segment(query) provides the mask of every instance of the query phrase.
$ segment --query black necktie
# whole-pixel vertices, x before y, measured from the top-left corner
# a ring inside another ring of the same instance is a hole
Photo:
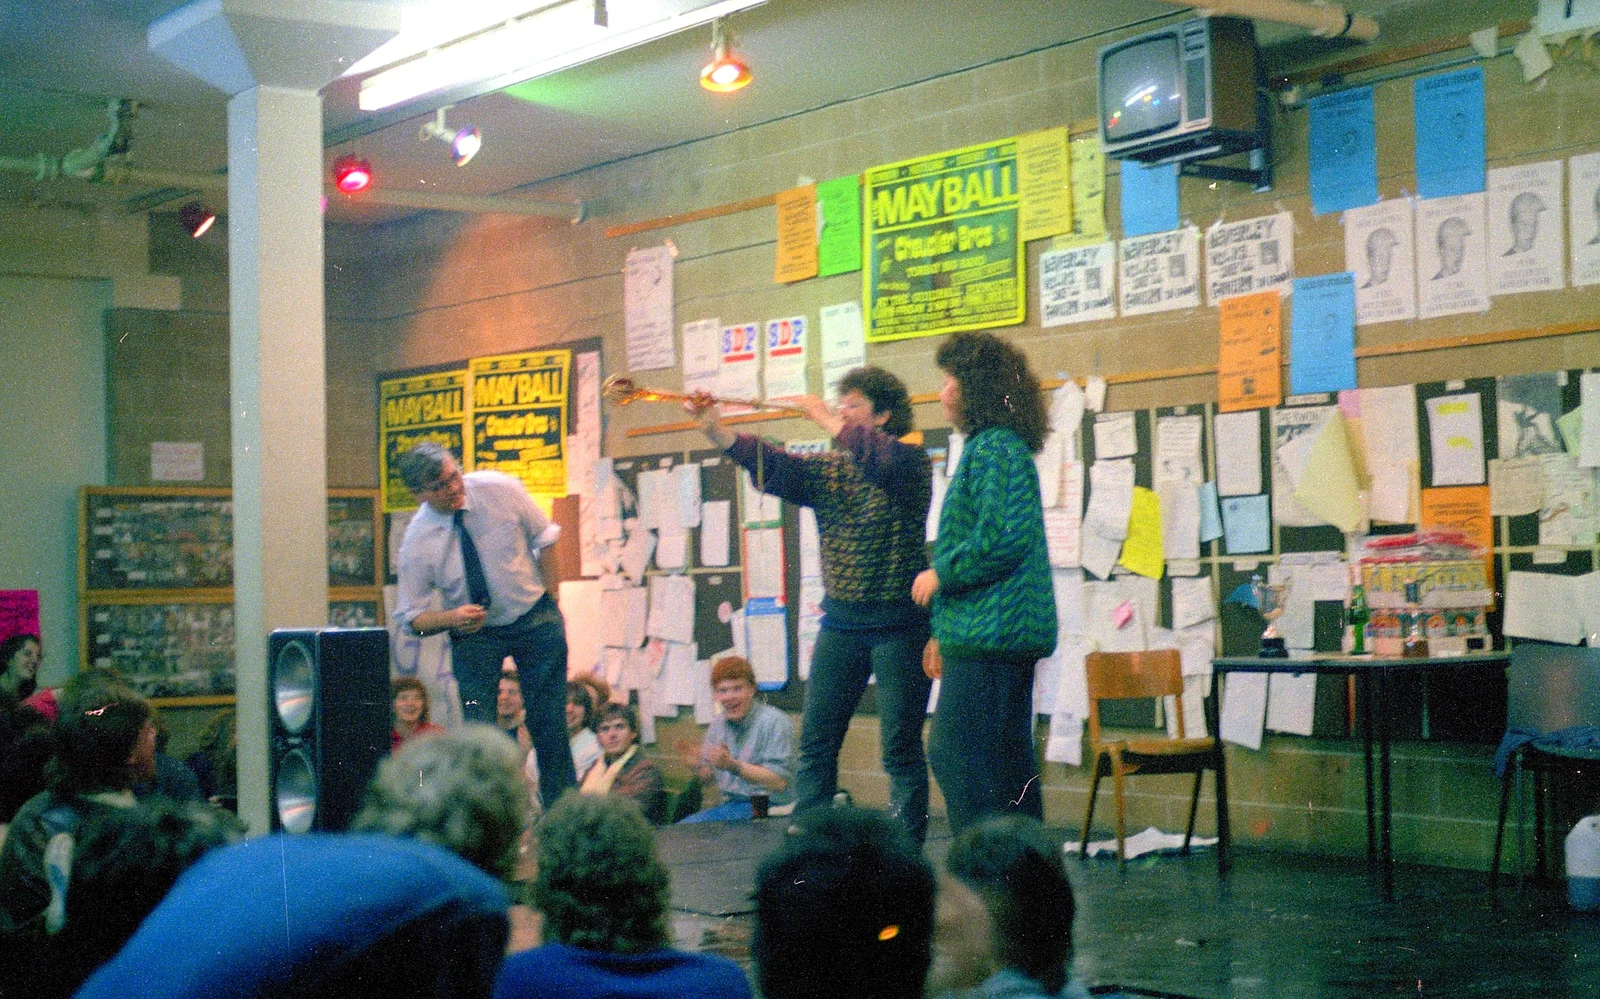
[[[487,610],[491,603],[490,593],[478,551],[470,533],[463,523],[464,510],[456,510],[453,518],[463,557],[464,572],[471,602]]]

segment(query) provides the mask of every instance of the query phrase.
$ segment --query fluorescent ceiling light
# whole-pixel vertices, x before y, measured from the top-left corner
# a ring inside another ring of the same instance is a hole
[[[449,32],[455,39],[419,48],[416,35],[394,52],[412,49],[407,57],[362,79],[358,103],[361,110],[380,110],[442,89],[493,80],[497,89],[574,66],[762,4],[766,0],[565,0],[492,22],[496,26],[464,29],[461,15],[453,16]],[[378,58],[382,48],[361,62],[369,64]],[[457,8],[473,5],[456,3]]]

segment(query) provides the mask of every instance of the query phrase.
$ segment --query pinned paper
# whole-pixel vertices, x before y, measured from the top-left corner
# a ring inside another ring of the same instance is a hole
[[[1524,82],[1530,82],[1542,76],[1553,67],[1553,62],[1549,55],[1544,43],[1536,31],[1529,31],[1517,42],[1513,49],[1513,54],[1522,68]]]
[[[1310,187],[1314,214],[1321,215],[1372,204],[1378,201],[1377,166],[1373,88],[1368,86],[1351,88],[1313,98],[1309,104],[1309,147]]]
[[[1229,555],[1268,552],[1271,548],[1268,495],[1263,494],[1254,496],[1228,497],[1221,500],[1221,511],[1224,528],[1225,545]]]
[[[1419,527],[1425,528],[1447,528],[1459,531],[1472,543],[1484,549],[1489,580],[1494,579],[1494,558],[1493,554],[1494,526],[1491,513],[1490,490],[1488,486],[1422,489]]]
[[[1355,331],[1355,293],[1353,276],[1348,272],[1294,280],[1295,295],[1291,315],[1290,381],[1292,394],[1331,392],[1356,388]]]
[[[1412,199],[1399,197],[1345,213],[1345,269],[1354,275],[1357,326],[1417,318],[1416,277]]]
[[[1024,242],[1073,231],[1072,189],[1066,127],[1058,127],[1018,136],[1016,142],[1019,202],[1017,223],[1020,240]]]
[[[1121,203],[1123,235],[1125,239],[1178,229],[1180,223],[1178,181],[1178,168],[1175,163],[1148,167],[1134,160],[1121,160]]]
[[[822,307],[820,314],[820,334],[823,366],[824,398],[831,402],[838,399],[838,382],[850,371],[865,364],[864,333],[860,303],[856,300]]]
[[[1279,294],[1274,291],[1254,295],[1240,296],[1224,300],[1219,307],[1219,346],[1218,387],[1220,412],[1231,412],[1277,405],[1281,400],[1281,335]]]
[[[1056,248],[1099,242],[1105,240],[1104,190],[1105,182],[1104,159],[1098,135],[1092,135],[1070,140],[1073,230],[1070,236],[1058,236],[1053,242]]]
[[[1152,579],[1161,579],[1165,562],[1162,545],[1161,508],[1159,497],[1150,490],[1135,486],[1133,491],[1127,538],[1124,542],[1119,563],[1131,571]]]
[[[788,283],[816,276],[818,271],[817,187],[813,183],[780,192],[776,195],[777,219],[777,240],[774,279],[780,283]]]
[[[1565,241],[1562,229],[1564,164],[1560,159],[1493,169],[1488,172],[1487,212],[1489,240],[1487,256],[1490,294],[1497,296],[1533,291],[1559,290],[1565,287]]]
[[[1295,495],[1305,509],[1348,534],[1358,530],[1364,518],[1345,422],[1341,415],[1335,411],[1324,423],[1320,431],[1312,437],[1302,474],[1295,480]],[[1286,446],[1285,450],[1307,438],[1300,438]]]
[[[821,232],[817,245],[818,276],[827,276],[860,270],[862,245],[861,228],[861,202],[858,174],[831,179],[815,186]]]
[[[1417,79],[1413,88],[1415,148],[1415,169],[1420,194],[1424,200],[1483,191],[1485,183],[1484,75],[1482,66],[1473,66],[1463,70]]]
[[[1216,455],[1218,480],[1215,486],[1221,496],[1250,495],[1262,492],[1260,417],[1254,409],[1239,412],[1219,413],[1214,421]]]
[[[1572,157],[1568,160],[1569,212],[1568,226],[1571,261],[1571,284],[1576,287],[1600,284],[1600,212],[1593,207],[1600,202],[1600,151]]]
[[[1483,312],[1489,308],[1486,250],[1486,219],[1484,194],[1476,193],[1419,202],[1416,207],[1415,222],[1417,262],[1418,316],[1425,319],[1450,315]]]
[[[1544,493],[1542,463],[1539,455],[1528,455],[1523,457],[1497,459],[1489,462],[1489,484],[1491,499],[1491,513],[1496,516],[1519,516],[1538,512],[1543,503]]]
[[[1196,490],[1200,516],[1199,529],[1199,541],[1208,542],[1222,536],[1224,532],[1215,482],[1205,482]]]
[[[1127,626],[1134,616],[1134,607],[1131,601],[1125,600],[1112,610],[1110,617],[1114,627],[1121,629]]]
[[[1086,409],[1091,412],[1097,413],[1103,411],[1105,404],[1107,385],[1106,379],[1098,375],[1091,375],[1086,378],[1084,389]]]
[[[676,254],[674,246],[666,245],[632,250],[627,254],[624,271],[624,316],[626,351],[629,371],[639,371],[673,367],[676,362],[673,333],[673,260]]]
[[[1600,372],[1584,372],[1580,379],[1581,399],[1581,435],[1580,446],[1576,449],[1578,456],[1577,464],[1581,467],[1600,467]]]
[[[1485,483],[1485,474],[1481,412],[1481,396],[1476,392],[1435,397],[1427,400],[1433,486],[1468,485]]]

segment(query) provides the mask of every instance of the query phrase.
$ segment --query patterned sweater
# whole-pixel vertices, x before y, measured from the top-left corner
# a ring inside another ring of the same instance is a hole
[[[836,449],[822,454],[794,455],[748,434],[739,434],[727,454],[755,477],[758,453],[764,490],[789,502],[814,508],[818,524],[824,587],[824,629],[849,630],[926,625],[927,614],[910,600],[911,582],[928,565],[925,540],[926,519],[931,497],[931,466],[924,450],[897,441],[880,430],[846,426],[835,439]]]
[[[1029,451],[1018,436],[1008,428],[988,428],[968,439],[943,503],[932,563],[940,582],[933,604],[933,632],[944,654],[1031,661],[1051,655],[1056,643],[1057,626],[1051,573],[1047,555],[1037,471]]]

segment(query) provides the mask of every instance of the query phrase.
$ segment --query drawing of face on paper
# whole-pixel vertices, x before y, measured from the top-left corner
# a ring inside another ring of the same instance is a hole
[[[1414,319],[1416,315],[1412,205],[1410,199],[1400,198],[1352,210],[1345,213],[1346,269],[1355,275],[1357,325]]]
[[[1489,246],[1493,249],[1488,263],[1490,294],[1496,296],[1536,290],[1557,290],[1564,287],[1564,271],[1561,206],[1563,162],[1556,160],[1488,170]]]
[[[1485,255],[1484,194],[1476,193],[1443,198],[1421,200],[1416,205],[1417,289],[1418,315],[1423,318],[1484,311],[1489,307]]]
[[[1572,286],[1600,285],[1600,151],[1570,158],[1568,162],[1570,216],[1568,226],[1571,236]]]

